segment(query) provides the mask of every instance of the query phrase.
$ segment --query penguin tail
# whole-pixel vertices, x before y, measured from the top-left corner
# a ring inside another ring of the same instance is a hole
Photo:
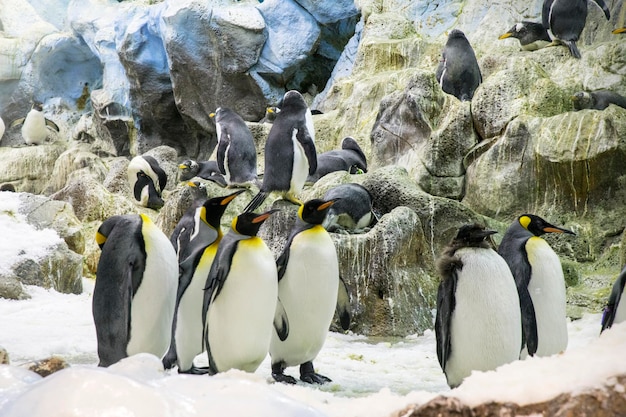
[[[244,213],[247,212],[251,212],[257,209],[265,200],[269,194],[268,192],[261,190],[260,190],[253,198],[250,202],[244,209]]]
[[[581,55],[579,51],[575,42],[576,41],[563,41],[563,43],[565,43],[569,50],[571,55],[575,58],[580,59],[581,57]]]

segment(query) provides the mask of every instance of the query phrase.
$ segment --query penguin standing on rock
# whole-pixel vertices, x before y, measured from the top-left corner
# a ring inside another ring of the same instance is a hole
[[[271,251],[257,234],[261,225],[276,209],[260,214],[249,212],[241,214],[233,219],[231,229],[220,242],[209,272],[205,287],[202,317],[204,347],[207,351],[209,362],[209,373],[213,374],[231,369],[238,369],[249,372],[254,372],[267,355],[273,330],[273,321],[277,307],[278,283],[276,264]]]
[[[466,37],[462,31],[455,29],[449,33],[447,42],[443,49],[442,58],[436,71],[436,78],[441,87],[444,92],[453,95],[462,101],[470,101],[476,89],[482,82],[482,77],[474,51]]]
[[[612,325],[626,321],[626,297],[624,297],[624,290],[626,287],[626,267],[624,267],[614,284],[607,305],[604,310],[601,325],[602,323],[601,333],[612,326]]]
[[[511,37],[519,40],[522,50],[529,51],[534,51],[546,47],[551,43],[551,39],[545,27],[540,23],[527,21],[523,21],[517,23],[508,31],[500,36],[498,39],[502,40]]]
[[[130,187],[135,198],[142,206],[157,210],[163,207],[164,202],[161,196],[164,189],[167,183],[167,176],[165,172],[159,165],[155,158],[147,155],[133,157],[127,169],[127,174]]]
[[[442,279],[438,289],[435,329],[438,360],[446,376],[449,386],[453,388],[461,384],[474,370],[487,371],[518,359],[522,339],[519,302],[515,282],[506,262],[492,249],[488,239],[495,232],[475,224],[460,227],[456,236],[444,250],[437,262],[437,266]]]
[[[562,352],[566,349],[568,341],[566,309],[566,293],[564,277],[560,260],[555,252],[541,236],[547,233],[564,233],[575,235],[572,231],[552,225],[540,217],[532,214],[522,214],[508,228],[500,244],[498,252],[507,262],[515,279],[520,301],[523,336],[522,359],[527,355],[548,356]]]
[[[13,128],[17,126],[22,125],[21,133],[24,140],[27,145],[42,145],[48,136],[48,128],[52,129],[59,133],[59,128],[55,123],[44,116],[42,103],[38,102],[34,102],[32,108],[26,116],[27,117],[14,120],[9,127]]]
[[[106,367],[128,356],[143,352],[151,353],[161,358],[169,348],[176,296],[178,269],[175,252],[167,238],[145,214],[135,215],[113,216],[103,222],[96,235],[96,240],[102,251],[98,265],[92,303],[92,311],[96,329],[99,366]]]
[[[315,199],[303,204],[298,211],[298,218],[282,253],[277,260],[278,280],[278,298],[280,302],[274,322],[280,325],[275,328],[269,350],[272,366],[272,376],[276,381],[296,384],[296,379],[283,373],[284,369],[289,366],[300,365],[300,378],[303,382],[322,384],[332,381],[327,377],[316,373],[312,362],[317,356],[324,344],[336,308],[337,309],[342,327],[347,331],[350,323],[348,298],[344,283],[340,280],[336,250],[333,242],[326,230],[321,225],[329,209],[336,201]],[[284,323],[288,323],[288,334],[283,334]]]
[[[286,199],[296,204],[301,204],[296,195],[302,191],[308,175],[312,175],[317,170],[317,158],[315,144],[315,134],[311,112],[299,91],[291,90],[285,94],[278,114],[269,133],[265,148],[265,165],[262,185],[259,191],[243,211],[253,211],[261,205],[270,193],[278,192]]]

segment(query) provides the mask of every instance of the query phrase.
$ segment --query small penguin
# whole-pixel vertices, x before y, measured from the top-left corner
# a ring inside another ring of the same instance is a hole
[[[147,155],[133,157],[127,169],[127,173],[129,184],[135,198],[142,206],[157,210],[163,207],[164,203],[161,197],[163,189],[165,188],[167,181],[167,177],[165,172],[159,165],[155,158]]]
[[[218,166],[226,181],[229,187],[248,187],[257,181],[257,154],[253,136],[245,122],[238,114],[230,109],[219,107],[216,112],[209,115],[215,119],[218,140],[217,155],[217,160]]]
[[[253,373],[267,355],[273,330],[274,315],[277,308],[278,280],[276,265],[272,252],[257,234],[261,225],[276,209],[260,214],[249,212],[241,214],[233,219],[231,229],[220,242],[209,272],[206,283],[202,313],[204,347],[207,351],[209,362],[209,373],[213,374],[234,368]]]
[[[341,150],[333,150],[317,155],[317,168],[314,174],[308,176],[306,183],[314,183],[322,177],[332,172],[339,171],[346,171],[352,174],[367,172],[367,161],[364,153],[354,138],[348,136],[343,139],[341,145]]]
[[[602,326],[601,333],[612,326],[613,324],[617,324],[626,321],[626,301],[622,302],[622,298],[626,299],[624,296],[624,291],[626,284],[626,267],[625,265],[613,286],[607,305],[604,310],[601,323]]]
[[[24,140],[27,145],[41,145],[48,138],[48,127],[59,133],[59,128],[55,123],[44,116],[42,103],[36,101],[33,104],[31,109],[25,118],[16,119],[10,124],[9,128],[13,128],[17,126],[22,125],[21,133]]]
[[[193,359],[203,351],[202,328],[202,312],[204,297],[204,289],[209,271],[218,246],[223,236],[220,225],[221,219],[229,203],[245,190],[241,190],[226,196],[212,198],[196,209],[189,225],[189,219],[185,217],[186,226],[193,230],[186,248],[180,248],[190,255],[179,256],[180,270],[175,313],[172,328],[172,339],[169,351],[163,359],[164,368],[169,369],[177,362],[179,373],[187,373],[200,374],[208,372],[208,368],[198,368],[193,365]]]
[[[323,196],[323,200],[336,200],[334,204],[328,209],[328,213],[323,223],[323,227],[330,232],[345,231],[358,232],[366,229],[374,222],[375,218],[372,208],[372,199],[368,190],[360,184],[352,183],[340,185],[329,190]]]
[[[546,29],[541,23],[526,21],[522,21],[517,23],[508,31],[497,38],[501,40],[511,37],[519,40],[522,50],[529,51],[534,51],[546,47],[551,43],[551,39]]]
[[[303,188],[308,175],[312,175],[317,170],[317,158],[315,144],[315,133],[311,112],[299,91],[291,90],[284,95],[280,113],[277,116],[269,133],[265,148],[265,154],[263,182],[258,193],[253,198],[244,211],[253,211],[261,205],[270,193],[275,192],[281,193],[284,198],[296,204],[301,204],[297,197]]]
[[[280,112],[280,108],[276,106],[271,106],[266,108],[266,111],[265,116],[257,123],[269,123],[269,124],[273,123],[278,113]]]
[[[528,355],[547,356],[562,352],[566,349],[568,341],[566,309],[566,293],[564,277],[560,260],[552,248],[540,236],[546,233],[564,233],[575,235],[572,231],[552,225],[540,217],[532,214],[522,214],[508,228],[500,244],[498,252],[507,262],[515,279],[519,296],[521,311],[523,339],[521,359]]]
[[[98,265],[92,303],[92,311],[96,329],[99,366],[107,367],[123,358],[142,352],[147,352],[162,358],[169,346],[176,296],[178,269],[175,252],[167,238],[145,214],[133,215],[113,216],[103,222],[96,235],[96,240],[102,251]]]
[[[575,110],[591,109],[600,110],[606,109],[611,103],[623,108],[626,108],[626,97],[614,92],[607,90],[599,90],[591,92],[582,91],[578,92],[571,97]]]
[[[476,89],[482,82],[482,76],[474,51],[466,37],[462,31],[455,29],[449,33],[447,42],[443,49],[441,60],[436,71],[436,78],[444,92],[453,95],[462,101],[470,101]]]
[[[622,34],[626,33],[626,27],[621,27],[623,28],[618,28],[612,31],[612,34]]]
[[[582,58],[576,44],[585,26],[588,11],[587,0],[544,0],[542,10],[542,24],[547,30],[552,41],[559,41],[567,46],[572,56],[576,58]],[[603,11],[607,20],[610,20],[610,12],[603,0],[593,0]]]
[[[269,351],[271,357],[272,375],[276,381],[296,384],[296,379],[283,373],[286,367],[300,365],[300,378],[303,382],[322,384],[332,381],[327,377],[314,372],[313,362],[323,346],[336,308],[337,309],[342,327],[347,331],[350,323],[349,305],[346,297],[338,297],[339,292],[347,293],[345,286],[339,277],[338,261],[335,246],[328,233],[321,225],[330,207],[334,204],[335,200],[314,199],[305,203],[299,208],[297,221],[289,236],[283,251],[277,260],[278,280],[278,298],[280,302],[274,322],[279,324],[273,333]],[[284,323],[288,323],[288,334],[283,334]]]

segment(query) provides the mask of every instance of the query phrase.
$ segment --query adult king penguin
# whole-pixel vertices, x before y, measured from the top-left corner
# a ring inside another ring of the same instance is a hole
[[[55,123],[44,116],[42,103],[38,102],[34,102],[31,109],[26,117],[14,120],[9,127],[13,128],[17,126],[22,125],[21,133],[24,140],[27,145],[41,145],[46,139],[48,135],[48,127],[59,133],[59,128]]]
[[[565,233],[575,235],[572,231],[552,225],[540,217],[532,214],[523,214],[516,219],[507,230],[500,244],[498,251],[508,264],[515,279],[520,301],[523,337],[521,358],[527,355],[546,356],[562,352],[566,349],[568,341],[566,310],[566,292],[563,271],[558,256],[544,239],[539,236],[548,233]]]
[[[551,39],[545,27],[541,23],[526,21],[516,23],[509,31],[499,36],[498,40],[506,39],[511,37],[519,40],[522,50],[529,51],[534,51],[546,47],[551,43]]]
[[[260,226],[275,210],[259,214],[249,212],[241,214],[233,219],[231,229],[220,242],[207,278],[202,312],[204,348],[208,351],[209,373],[213,374],[231,369],[238,369],[253,373],[267,355],[273,330],[273,322],[277,306],[278,280],[275,260],[267,245],[257,235]]]
[[[447,42],[443,49],[442,58],[436,71],[436,78],[442,89],[446,93],[453,95],[462,101],[470,101],[476,89],[482,81],[482,77],[474,51],[466,37],[462,31],[455,29],[449,33]]]
[[[157,210],[163,207],[164,203],[161,197],[163,189],[165,188],[167,181],[167,177],[165,172],[159,165],[154,157],[146,155],[134,157],[129,164],[127,170],[128,181],[132,192],[135,198],[142,206]]]
[[[491,247],[487,239],[495,232],[476,224],[461,226],[456,236],[444,250],[437,262],[437,266],[442,279],[438,289],[435,329],[438,360],[446,376],[449,386],[453,388],[459,385],[474,370],[487,371],[518,359],[522,339],[519,302],[515,282],[506,262]]]
[[[265,148],[265,154],[263,182],[259,191],[243,211],[253,211],[261,205],[270,193],[275,192],[281,193],[284,198],[296,204],[301,204],[297,197],[304,186],[308,175],[312,175],[317,170],[317,158],[315,146],[315,134],[311,112],[299,91],[292,90],[287,92],[283,98],[281,109],[276,118],[269,133]]]
[[[582,58],[576,44],[585,26],[588,12],[587,0],[544,0],[542,10],[542,24],[547,30],[550,37],[553,41],[559,41],[567,46],[572,56],[576,58]],[[603,11],[607,20],[610,18],[610,12],[603,0],[593,0]]]
[[[177,362],[179,373],[187,373],[200,374],[209,372],[207,368],[198,368],[193,365],[193,359],[203,351],[202,326],[202,313],[204,297],[204,290],[210,269],[219,244],[223,236],[220,225],[221,219],[229,203],[245,190],[240,190],[227,196],[211,198],[195,210],[194,225],[188,225],[193,231],[190,242],[187,243],[189,255],[179,258],[180,263],[178,289],[176,299],[176,308],[172,328],[172,339],[170,348],[163,360],[164,368],[169,369]]]
[[[278,278],[278,297],[280,301],[274,323],[278,325],[273,333],[269,351],[271,357],[272,375],[276,381],[296,384],[296,379],[282,372],[289,366],[300,365],[300,379],[305,382],[321,384],[332,381],[327,377],[316,373],[312,362],[317,356],[324,344],[336,308],[337,309],[342,327],[347,330],[350,322],[348,299],[344,283],[339,278],[338,260],[334,244],[328,233],[321,225],[330,207],[334,204],[336,200],[313,199],[300,206],[296,223],[277,262]],[[288,322],[288,334],[281,333],[287,327],[283,324]]]
[[[601,325],[602,323],[601,333],[615,324],[626,321],[626,299],[624,296],[624,290],[626,286],[626,267],[624,267],[614,284],[607,305],[604,310]]]
[[[230,109],[219,107],[214,114],[213,112],[210,116],[215,118],[216,129],[218,138],[217,157],[217,161],[220,171],[224,176],[228,186],[236,187],[247,186],[256,182],[257,178],[257,156],[255,144],[252,134],[244,121],[237,113]]]
[[[98,265],[92,303],[92,311],[96,329],[99,366],[107,367],[123,358],[142,352],[154,354],[160,358],[166,353],[170,342],[172,321],[175,307],[178,266],[175,253],[168,239],[145,214],[135,215],[113,216],[103,222],[96,235],[96,240],[102,251]]]

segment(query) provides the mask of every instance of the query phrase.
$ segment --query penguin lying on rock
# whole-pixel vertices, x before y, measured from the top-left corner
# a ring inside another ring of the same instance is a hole
[[[367,172],[367,161],[364,153],[354,138],[348,136],[343,139],[341,145],[341,150],[333,150],[317,155],[317,168],[314,174],[308,176],[306,182],[310,184],[314,183],[324,176],[332,172],[339,171],[345,171],[351,174],[362,173]]]
[[[34,102],[31,109],[26,117],[17,119],[11,122],[9,126],[10,129],[22,125],[21,133],[24,140],[27,145],[42,145],[48,136],[48,128],[59,132],[59,128],[55,123],[44,116],[42,103],[38,102]]]
[[[454,29],[449,34],[447,42],[443,49],[441,60],[436,71],[436,78],[443,91],[456,97],[462,101],[470,101],[476,89],[482,82],[482,77],[474,51],[464,33],[460,30]]]
[[[626,299],[624,296],[624,290],[626,286],[626,267],[624,267],[613,286],[607,305],[604,310],[601,323],[602,325],[601,332],[602,332],[616,324],[626,321]]]
[[[178,166],[179,170],[179,181],[188,181],[195,177],[197,177],[214,182],[223,187],[227,186],[226,180],[220,170],[217,161],[203,161],[197,162],[193,160],[185,160]]]
[[[545,27],[540,23],[527,21],[523,21],[517,23],[508,31],[497,38],[501,40],[511,37],[518,39],[521,45],[522,50],[529,51],[534,51],[546,47],[551,43],[551,39]]]
[[[577,110],[588,109],[603,110],[607,108],[611,103],[623,108],[626,108],[626,97],[614,92],[607,90],[596,90],[598,91],[588,92],[582,91],[578,92],[571,97],[573,102],[574,108]]]
[[[334,204],[328,208],[328,213],[325,218],[323,223],[323,227],[330,232],[336,232],[340,231],[351,232],[355,232],[368,231],[368,229],[375,221],[375,216],[372,210],[372,198],[368,190],[360,184],[352,183],[340,185],[329,190],[324,194],[323,199],[328,201],[335,200]]]

